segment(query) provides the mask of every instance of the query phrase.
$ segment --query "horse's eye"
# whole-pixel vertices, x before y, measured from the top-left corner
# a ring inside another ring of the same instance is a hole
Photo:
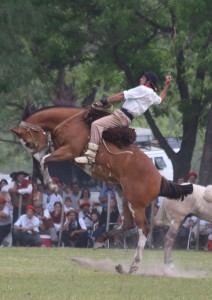
[[[25,143],[26,147],[29,147],[31,145],[29,144],[31,143],[27,142]]]

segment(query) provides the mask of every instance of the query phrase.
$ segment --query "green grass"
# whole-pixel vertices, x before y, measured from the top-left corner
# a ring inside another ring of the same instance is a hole
[[[136,299],[153,300],[157,299],[166,300],[178,299],[187,300],[207,300],[212,299],[212,253],[208,252],[178,251],[174,251],[173,255],[177,271],[177,277],[159,275],[164,273],[158,272],[163,266],[163,251],[157,251],[145,250],[140,270],[148,275],[120,275],[115,273],[113,266],[118,263],[122,262],[125,267],[130,265],[134,252],[133,250],[104,249],[94,251],[90,249],[56,248],[0,248],[0,300],[49,299],[53,300],[78,299],[95,300],[112,299]],[[90,264],[86,266],[71,261],[73,257]]]

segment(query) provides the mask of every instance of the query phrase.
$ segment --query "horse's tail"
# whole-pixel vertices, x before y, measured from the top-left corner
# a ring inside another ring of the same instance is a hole
[[[193,192],[193,186],[192,184],[180,185],[169,180],[168,180],[162,176],[160,191],[159,195],[157,196],[163,196],[172,199],[177,199],[181,198],[181,200],[184,200],[184,196],[185,197]]]

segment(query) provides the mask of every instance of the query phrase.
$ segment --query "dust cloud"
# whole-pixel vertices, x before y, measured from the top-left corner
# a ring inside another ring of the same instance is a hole
[[[207,272],[200,271],[194,270],[185,270],[172,265],[173,266],[166,266],[162,264],[151,262],[151,264],[149,263],[150,264],[144,266],[140,265],[139,271],[135,274],[132,275],[135,276],[151,276],[164,277],[187,278],[207,278]],[[110,259],[98,260],[91,259],[87,258],[71,258],[71,261],[82,266],[82,267],[86,267],[91,268],[98,271],[105,272],[113,273],[117,273],[116,267],[116,263]],[[118,266],[122,268],[122,274],[128,274],[128,272],[130,265],[126,264],[126,262]]]

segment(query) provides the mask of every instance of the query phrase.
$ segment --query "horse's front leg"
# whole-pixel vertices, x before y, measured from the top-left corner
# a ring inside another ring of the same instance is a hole
[[[74,158],[73,154],[68,147],[62,147],[60,148],[59,148],[53,152],[45,155],[41,158],[40,163],[41,172],[43,177],[44,183],[44,184],[48,186],[52,191],[57,192],[58,188],[57,185],[53,184],[52,179],[49,173],[47,163],[51,161],[58,161],[73,160]]]

